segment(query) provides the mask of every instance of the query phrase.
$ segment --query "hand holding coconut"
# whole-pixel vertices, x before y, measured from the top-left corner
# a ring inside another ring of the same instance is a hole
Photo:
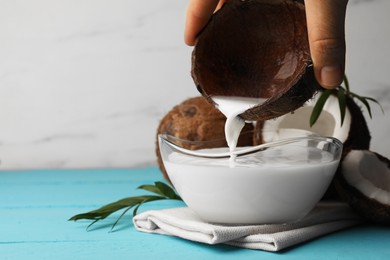
[[[335,88],[340,85],[343,79],[345,62],[345,48],[344,27],[346,7],[348,0],[328,0],[324,1],[312,0],[305,0],[308,35],[311,56],[314,67],[314,73],[317,80],[324,88]],[[190,0],[187,11],[185,31],[185,43],[191,46],[195,44],[197,36],[207,23],[214,11],[219,10],[225,2],[231,2],[231,0],[211,0],[207,1],[199,0]],[[242,2],[250,2],[243,0],[239,0]]]
[[[194,81],[200,93],[213,103],[213,96],[234,96],[266,99],[266,102],[253,107],[238,115],[245,120],[263,122],[257,125],[262,129],[266,127],[268,119],[279,117],[275,122],[284,121],[280,125],[287,127],[286,122],[296,124],[303,121],[296,120],[299,114],[308,119],[306,123],[293,126],[317,132],[313,126],[317,118],[309,123],[308,115],[317,109],[317,117],[327,105],[331,120],[322,113],[322,119],[325,124],[317,124],[317,130],[324,131],[328,128],[330,136],[337,136],[344,144],[344,154],[335,180],[338,193],[356,210],[371,221],[384,224],[390,224],[390,187],[376,184],[386,182],[390,177],[390,167],[387,159],[367,160],[371,153],[365,152],[355,156],[355,150],[369,150],[370,134],[360,107],[353,100],[357,99],[367,108],[371,117],[368,101],[378,102],[370,97],[362,97],[351,92],[346,81],[346,88],[339,87],[343,80],[345,59],[344,23],[347,0],[327,1],[305,0],[305,8],[299,1],[287,0],[225,0],[203,1],[191,0],[188,9],[185,36],[185,43],[195,46],[192,59]],[[304,104],[317,91],[316,80],[323,87],[333,90],[323,90],[316,96],[317,102],[315,106],[306,103],[306,107],[301,110],[294,111]],[[360,165],[367,161],[370,166],[363,169]],[[329,122],[338,122],[329,130]],[[340,115],[332,109],[340,107]],[[364,169],[374,169],[374,174]],[[292,119],[289,113],[295,111]],[[332,104],[331,99],[337,100]]]

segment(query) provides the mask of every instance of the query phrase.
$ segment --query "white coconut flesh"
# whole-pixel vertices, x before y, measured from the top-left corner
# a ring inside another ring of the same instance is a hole
[[[319,97],[322,92],[319,92],[310,100],[305,103],[304,106],[289,114],[284,115],[275,119],[268,120],[264,122],[263,129],[265,133],[274,133],[286,128],[299,129],[296,133],[289,131],[282,132],[278,135],[272,134],[264,134],[263,138],[265,142],[275,141],[279,139],[293,137],[301,135],[306,132],[307,134],[314,133],[323,136],[334,137],[344,143],[347,140],[349,133],[351,121],[351,115],[349,110],[347,107],[343,124],[342,126],[338,98],[332,95],[328,98],[316,123],[311,128],[309,120],[315,105]]]
[[[390,203],[390,170],[385,162],[380,160],[374,153],[366,150],[352,150],[347,154],[342,163],[342,173],[348,184],[354,187],[367,197],[376,200],[382,204],[389,205]]]

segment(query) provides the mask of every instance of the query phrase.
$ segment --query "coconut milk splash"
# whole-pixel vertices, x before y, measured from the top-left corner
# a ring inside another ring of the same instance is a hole
[[[237,144],[240,133],[246,122],[240,117],[238,115],[255,106],[264,103],[267,99],[255,98],[239,97],[219,96],[215,96],[211,99],[217,104],[217,108],[225,115],[227,119],[225,125],[225,137],[231,154],[230,159],[230,166],[234,167],[236,155],[232,154],[236,149]]]

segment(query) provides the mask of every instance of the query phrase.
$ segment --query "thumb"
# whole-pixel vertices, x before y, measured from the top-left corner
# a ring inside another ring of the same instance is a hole
[[[306,15],[310,50],[313,62],[315,76],[320,85],[326,88],[335,88],[341,84],[343,79],[345,66],[345,28],[344,30],[346,7],[349,0],[305,0]]]

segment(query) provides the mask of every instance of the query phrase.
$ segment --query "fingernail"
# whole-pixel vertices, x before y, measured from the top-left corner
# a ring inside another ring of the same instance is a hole
[[[342,82],[343,78],[343,73],[342,69],[340,65],[337,65],[333,66],[326,66],[321,69],[321,84],[327,87],[335,87],[339,86]]]

